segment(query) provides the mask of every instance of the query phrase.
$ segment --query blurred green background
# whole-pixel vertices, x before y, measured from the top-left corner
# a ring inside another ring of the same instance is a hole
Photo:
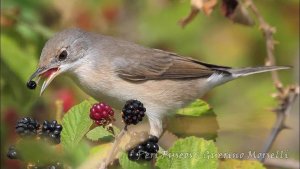
[[[3,151],[1,153],[2,168],[19,168],[18,164],[5,159],[5,152],[9,144],[15,142],[17,137],[14,132],[14,126],[17,119],[24,116],[32,116],[38,119],[55,118],[55,100],[62,100],[64,111],[88,97],[69,79],[65,77],[57,77],[41,98],[38,90],[31,91],[26,88],[26,82],[31,74],[35,71],[43,45],[54,33],[70,27],[78,27],[91,31],[114,36],[138,43],[146,46],[175,52],[181,55],[193,57],[209,63],[237,67],[263,65],[266,57],[265,42],[257,24],[253,27],[248,27],[233,23],[221,15],[220,3],[209,17],[200,13],[194,20],[183,29],[178,25],[178,21],[189,13],[191,3],[187,0],[87,0],[83,1],[75,0],[41,0],[37,1],[29,0],[1,0],[1,139]],[[214,108],[220,128],[217,140],[217,144],[220,152],[238,152],[259,151],[268,135],[275,120],[275,114],[270,111],[277,103],[270,95],[275,92],[270,74],[266,73],[240,79],[217,88],[206,95],[204,99]],[[277,31],[274,38],[280,43],[276,46],[275,53],[278,65],[290,65],[294,67],[292,70],[280,72],[280,77],[284,84],[298,83],[299,79],[299,0],[276,1],[266,0],[255,2],[268,23],[276,27]],[[293,129],[283,131],[279,136],[271,151],[282,150],[288,150],[289,156],[294,159],[299,159],[299,105],[295,105],[286,123]]]

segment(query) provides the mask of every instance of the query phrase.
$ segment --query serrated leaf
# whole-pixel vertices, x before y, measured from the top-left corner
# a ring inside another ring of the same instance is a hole
[[[93,141],[97,141],[101,139],[105,139],[111,137],[109,138],[113,137],[113,134],[106,129],[100,126],[99,126],[97,127],[96,127],[88,132],[86,135],[87,138]]]
[[[209,105],[205,102],[202,100],[198,99],[186,107],[178,110],[176,114],[188,116],[200,116],[205,114],[209,114],[211,111],[211,109]]]
[[[93,122],[90,118],[89,115],[89,110],[91,106],[91,104],[87,101],[83,101],[83,102],[73,107],[67,112],[63,118],[62,123],[63,129],[61,135],[61,140],[62,144],[65,149],[71,149],[75,148],[89,130]]]
[[[156,166],[160,168],[161,169],[202,169],[200,168],[207,169],[216,169],[218,166],[218,159],[216,158],[209,158],[208,159],[207,154],[216,154],[217,152],[217,148],[214,143],[213,141],[208,141],[201,138],[193,137],[188,137],[186,138],[177,140],[171,148],[167,151],[163,152],[158,158],[156,164]]]
[[[148,161],[146,161],[142,162],[144,161],[138,162],[129,160],[127,156],[127,153],[123,152],[120,156],[119,158],[119,162],[122,168],[123,169],[147,169],[151,168],[151,163]]]
[[[220,165],[218,169],[265,169],[265,167],[259,162],[255,160],[241,160],[231,159],[227,159],[229,160],[222,161],[221,160]]]

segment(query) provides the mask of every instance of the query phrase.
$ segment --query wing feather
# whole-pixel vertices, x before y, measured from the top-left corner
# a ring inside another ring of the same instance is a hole
[[[134,81],[152,80],[157,79],[157,80],[168,79],[176,79],[197,78],[201,78],[210,76],[218,70],[223,70],[224,71],[230,67],[217,66],[205,63],[199,61],[194,59],[180,56],[176,54],[155,49],[150,49],[142,48],[146,51],[141,52],[137,52],[134,54],[127,54],[126,57],[122,57],[117,58],[114,65],[119,76],[120,77],[127,80]]]

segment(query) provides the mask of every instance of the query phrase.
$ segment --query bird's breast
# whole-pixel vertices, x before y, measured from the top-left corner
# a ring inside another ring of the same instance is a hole
[[[123,102],[122,97],[117,97],[119,96],[113,94],[116,89],[116,84],[118,84],[119,83],[115,81],[117,80],[111,76],[113,76],[107,68],[106,70],[103,66],[102,69],[96,68],[92,66],[88,66],[87,63],[85,66],[81,66],[76,69],[71,76],[72,78],[81,89],[89,95],[96,99],[96,100],[104,102],[118,109],[122,108],[122,106]]]

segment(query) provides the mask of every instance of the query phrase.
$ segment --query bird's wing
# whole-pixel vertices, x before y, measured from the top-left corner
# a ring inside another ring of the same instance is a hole
[[[127,80],[134,81],[152,80],[155,79],[159,80],[166,79],[177,79],[196,78],[207,77],[213,74],[217,70],[224,71],[230,67],[228,67],[213,65],[201,62],[191,58],[183,57],[176,55],[176,54],[155,49],[150,49],[145,51],[134,53],[136,54],[127,55],[124,57],[116,59],[114,65],[119,76],[120,77]]]

